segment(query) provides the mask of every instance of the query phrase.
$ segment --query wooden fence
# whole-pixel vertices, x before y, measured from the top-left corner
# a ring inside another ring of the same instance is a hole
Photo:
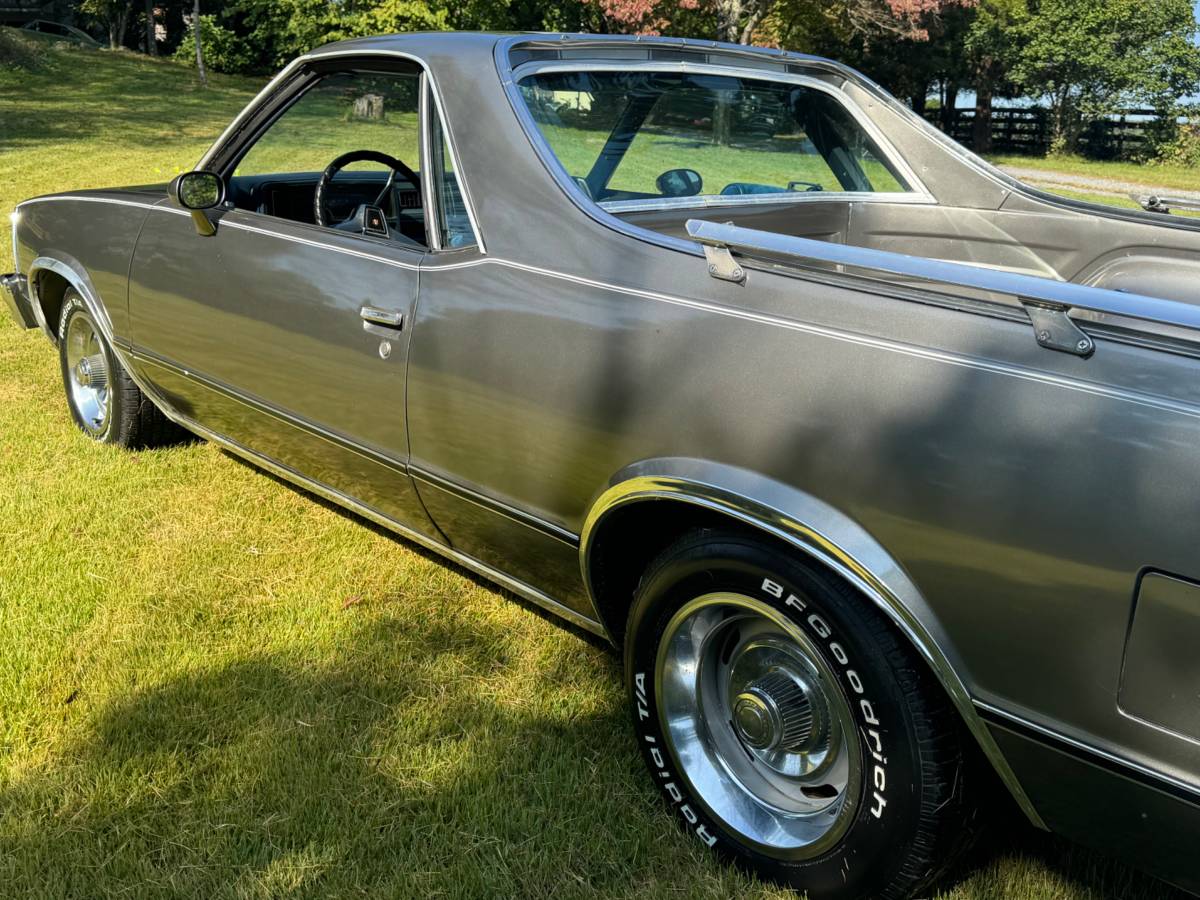
[[[1135,154],[1147,141],[1149,131],[1158,124],[1158,114],[1152,109],[1127,109],[1088,124],[1081,137],[1081,150],[1086,156],[1102,159],[1126,158]],[[1038,107],[994,107],[992,111],[991,132],[993,152],[1044,155],[1049,149],[1053,132],[1049,111]],[[947,134],[968,147],[972,146],[975,121],[975,108],[959,108],[954,111]],[[941,127],[942,110],[930,108],[925,115],[930,122]]]

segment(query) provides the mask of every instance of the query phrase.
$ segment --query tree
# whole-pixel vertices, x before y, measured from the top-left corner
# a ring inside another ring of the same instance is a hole
[[[204,63],[202,32],[202,22],[200,10],[200,0],[193,0],[192,26],[195,49],[195,57],[200,83],[207,88],[208,81]]]
[[[771,11],[774,5],[774,0],[712,0],[715,8],[717,39],[731,43],[752,44],[756,30]]]
[[[977,97],[973,122],[972,147],[978,153],[990,152],[992,145],[992,104],[997,94],[1010,95],[1017,93],[1011,82],[1010,73],[1020,46],[1016,37],[1028,12],[1026,0],[982,0],[964,38],[964,58],[970,70],[970,81]]]
[[[228,73],[235,73],[252,71],[256,57],[248,41],[220,25],[214,15],[201,15],[199,33],[202,43],[202,56],[205,72],[212,71]],[[191,28],[175,50],[174,57],[184,63],[195,66],[197,62],[195,41],[197,33],[196,28]]]
[[[132,0],[82,0],[79,6],[80,11],[98,21],[105,29],[108,36],[110,49],[117,50],[123,45],[132,9]]]
[[[146,51],[148,55],[157,56],[157,41],[154,6],[154,0],[145,0],[145,33]]]
[[[1045,100],[1050,107],[1054,150],[1077,151],[1084,124],[1107,115],[1124,103],[1140,103],[1168,110],[1176,98],[1192,92],[1200,75],[1200,53],[1194,43],[1198,28],[1191,0],[1033,0],[1029,14],[1018,24],[1014,33],[1019,47],[1012,71],[1013,80],[1031,96]]]
[[[602,30],[607,32],[631,34],[658,35],[679,30],[676,19],[681,10],[694,10],[699,8],[701,0],[583,0],[588,4],[593,5],[600,11]],[[760,0],[747,0],[747,2],[760,2]],[[723,0],[709,0],[715,3]]]
[[[861,70],[899,96],[908,100],[916,112],[924,112],[926,99],[935,84],[941,83],[947,96],[944,108],[952,108],[957,87],[966,77],[962,67],[961,38],[978,0],[831,0],[780,0],[759,34],[774,45],[835,58]]]

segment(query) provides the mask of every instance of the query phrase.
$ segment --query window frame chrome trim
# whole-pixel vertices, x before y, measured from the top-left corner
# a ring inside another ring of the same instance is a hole
[[[442,250],[439,198],[435,192],[432,164],[431,108],[436,109],[431,103],[431,94],[427,77],[423,70],[420,81],[418,104],[419,130],[419,153],[420,175],[423,195],[422,204],[429,250],[434,253]]]

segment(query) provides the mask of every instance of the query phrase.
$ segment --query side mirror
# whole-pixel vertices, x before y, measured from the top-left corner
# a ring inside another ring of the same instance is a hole
[[[206,237],[216,233],[215,224],[206,211],[219,207],[225,201],[225,185],[223,179],[215,173],[206,171],[192,171],[177,176],[170,184],[168,190],[171,199],[179,206],[190,211],[198,232]]]
[[[658,176],[655,183],[661,195],[668,197],[683,197],[694,196],[700,193],[703,184],[701,175],[697,171],[687,168],[679,168],[666,171]]]

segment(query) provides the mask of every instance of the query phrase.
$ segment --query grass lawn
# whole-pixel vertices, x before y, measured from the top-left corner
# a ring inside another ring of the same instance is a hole
[[[753,897],[788,897],[713,862],[670,823],[634,750],[616,657],[541,619],[499,591],[200,442],[136,455],[86,441],[67,418],[54,351],[38,333],[17,330],[5,317],[0,322],[0,895],[7,897]],[[190,165],[259,84],[218,75],[211,90],[198,90],[188,69],[123,54],[56,52],[52,68],[36,74],[0,72],[0,210],[25,197],[52,190],[161,180]],[[949,899],[1163,897],[1161,885],[1106,860],[1013,826],[996,830]],[[10,267],[8,236],[0,241],[0,271]]]

